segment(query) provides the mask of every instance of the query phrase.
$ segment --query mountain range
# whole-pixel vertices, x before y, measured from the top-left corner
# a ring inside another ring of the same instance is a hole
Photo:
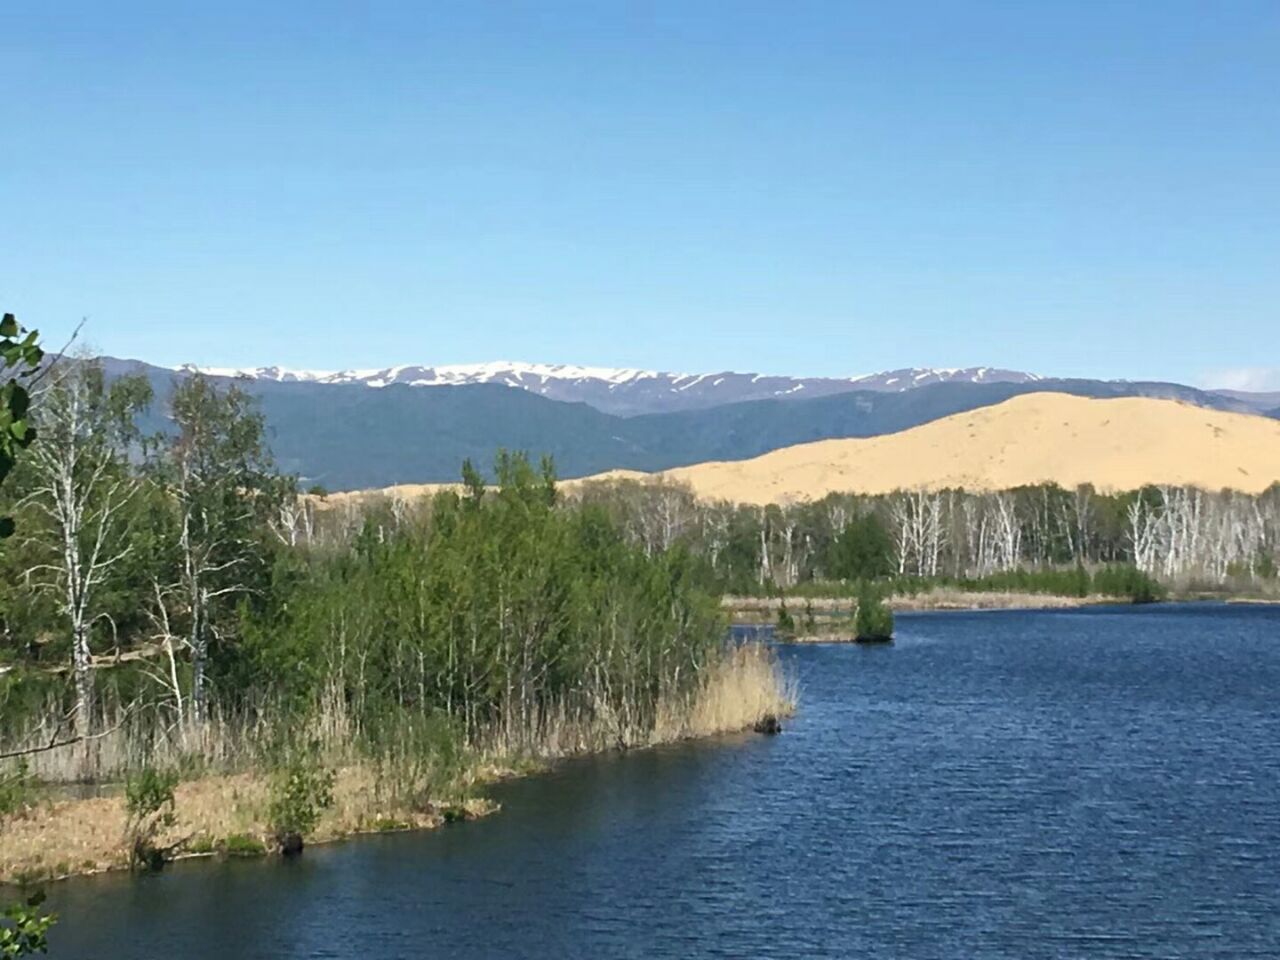
[[[819,397],[858,390],[898,392],[938,383],[1029,383],[1040,379],[1035,374],[985,367],[954,369],[911,368],[842,378],[785,376],[727,371],[695,374],[621,368],[497,361],[488,363],[438,366],[402,365],[379,369],[353,369],[338,371],[299,370],[275,366],[252,368],[199,367],[188,363],[177,369],[181,372],[199,372],[212,376],[278,383],[308,383],[381,388],[394,385],[430,387],[494,384],[521,389],[554,400],[585,403],[602,411],[625,416],[698,409],[751,400]]]
[[[1028,393],[1050,391],[1097,398],[1136,396],[1176,400],[1202,407],[1247,413],[1259,412],[1250,395],[1215,393],[1173,383],[1054,379],[992,369],[899,371],[848,379],[767,377],[753,374],[679,375],[576,367],[488,364],[474,367],[396,368],[338,374],[265,368],[253,371],[206,369],[203,373],[225,383],[234,380],[260,401],[272,450],[282,469],[299,474],[303,483],[337,490],[456,480],[464,457],[484,467],[500,448],[552,455],[562,477],[584,476],[614,469],[653,471],[717,460],[741,460],[800,443],[892,433]],[[136,361],[103,358],[108,374],[139,373],[149,378],[158,393],[150,427],[166,429],[165,398],[176,378],[191,375],[195,368],[168,369]],[[658,407],[652,412],[624,414],[639,407]]]

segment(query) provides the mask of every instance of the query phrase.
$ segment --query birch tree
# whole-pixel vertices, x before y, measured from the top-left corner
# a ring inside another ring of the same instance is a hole
[[[128,460],[141,441],[134,418],[151,401],[151,389],[144,377],[125,377],[107,386],[100,364],[78,359],[60,366],[40,396],[39,423],[41,442],[32,448],[30,462],[35,486],[22,502],[45,519],[52,532],[53,557],[30,571],[42,585],[54,591],[70,633],[75,696],[73,722],[77,734],[86,734],[91,724],[93,700],[91,627],[103,614],[98,607],[99,591],[114,569],[131,550],[126,533],[128,506],[141,484]]]
[[[212,646],[226,635],[235,600],[251,591],[256,567],[263,557],[260,533],[266,518],[279,515],[280,485],[273,482],[270,457],[264,445],[264,422],[251,397],[234,385],[221,391],[207,378],[196,375],[175,384],[171,404],[174,433],[162,465],[164,479],[171,492],[176,513],[178,570],[176,583],[184,599],[186,620],[185,641],[191,660],[191,688],[187,703],[190,723],[199,730],[208,716],[208,669]]]

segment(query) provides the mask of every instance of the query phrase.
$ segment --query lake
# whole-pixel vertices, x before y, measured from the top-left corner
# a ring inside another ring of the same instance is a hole
[[[780,648],[801,686],[802,711],[780,737],[745,736],[569,763],[545,776],[504,784],[493,791],[505,809],[487,820],[420,834],[386,835],[308,850],[302,860],[178,864],[159,876],[90,878],[57,885],[50,899],[64,918],[52,937],[54,958],[403,957],[614,957],[1157,958],[1274,958],[1280,945],[1280,607],[1170,605],[1149,607],[899,615],[898,640],[892,647],[816,646]]]

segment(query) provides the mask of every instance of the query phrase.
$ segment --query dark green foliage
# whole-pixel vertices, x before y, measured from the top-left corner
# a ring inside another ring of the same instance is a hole
[[[1260,553],[1255,560],[1254,569],[1258,577],[1267,580],[1271,580],[1276,579],[1278,572],[1276,560],[1270,554],[1264,553]]]
[[[0,960],[11,960],[48,952],[47,933],[57,920],[56,916],[43,913],[40,909],[45,899],[43,892],[36,892],[20,902],[6,908],[0,918]]]
[[[697,680],[699,668],[720,641],[723,625],[716,603],[696,588],[698,565],[679,548],[651,557],[628,543],[602,509],[561,510],[548,464],[536,471],[523,456],[500,456],[495,468],[499,483],[486,492],[474,477],[468,494],[441,493],[426,514],[402,523],[370,513],[350,552],[312,556],[303,575],[286,581],[272,608],[252,618],[244,636],[245,682],[275,679],[275,690],[304,705],[332,684],[373,737],[380,719],[410,710],[427,717],[440,713],[459,725],[464,739],[495,722],[530,727],[545,710],[593,711],[603,704],[628,724],[649,724],[661,692],[675,693]]]
[[[34,800],[36,785],[34,779],[30,773],[29,764],[25,758],[20,757],[8,769],[0,765],[0,818],[20,813],[30,807]]]
[[[127,778],[125,788],[125,802],[127,814],[126,836],[130,865],[134,869],[157,870],[162,867],[169,851],[156,846],[156,839],[161,830],[174,824],[175,789],[178,782],[177,771],[161,771],[148,766]]]
[[[879,594],[869,587],[863,586],[859,592],[854,626],[856,639],[863,641],[881,641],[890,639],[893,635],[894,621],[892,612],[883,601]]]
[[[895,551],[893,542],[877,514],[869,511],[849,522],[830,544],[824,570],[831,579],[856,581],[876,579],[890,575],[894,571]]]
[[[816,632],[817,626],[815,613],[811,600],[806,599],[804,607],[804,613],[803,626],[806,634],[812,635]]]
[[[332,806],[335,771],[322,762],[317,744],[304,748],[290,750],[284,764],[273,774],[268,817],[276,839],[282,850],[296,852],[301,849],[302,840],[313,832],[323,812]]]
[[[796,625],[793,617],[788,610],[786,606],[785,599],[780,604],[778,611],[776,623],[776,629],[779,635],[786,637],[794,636],[796,629]]]
[[[125,789],[126,810],[131,817],[140,818],[148,817],[168,811],[172,811],[174,803],[174,792],[178,782],[178,775],[176,771],[160,771],[151,767],[144,767],[141,771],[127,779]]]
[[[226,837],[221,843],[214,847],[226,856],[235,858],[264,856],[268,852],[266,846],[258,839],[246,834],[233,834]]]
[[[30,422],[30,382],[45,356],[38,343],[38,332],[23,330],[12,313],[6,313],[0,320],[0,378],[4,379],[0,387],[0,482],[4,481],[15,465],[19,451],[29,446],[36,439],[36,431]],[[8,537],[13,533],[15,525],[11,516],[0,517],[0,538]]]
[[[0,389],[0,482],[6,476],[13,466],[18,451],[27,447],[34,441],[36,435],[28,420],[31,399],[27,381],[39,367],[44,355],[38,343],[38,332],[24,330],[17,322],[13,314],[5,313],[0,321],[0,372],[6,379]]]
[[[1167,593],[1166,589],[1146,574],[1131,565],[1115,565],[1098,570],[1093,576],[1093,585],[1095,592],[1107,596],[1130,599],[1134,603],[1154,602],[1163,599]]]

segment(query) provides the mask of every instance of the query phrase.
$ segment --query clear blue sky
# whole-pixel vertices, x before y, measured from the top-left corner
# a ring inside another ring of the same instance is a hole
[[[1202,379],[1207,371],[1280,367],[1280,3],[1262,2],[805,3],[787,2],[557,3],[86,3],[18,1],[0,5],[0,213],[0,304],[55,340],[88,315],[88,339],[106,352],[156,361],[337,367],[508,358],[681,369],[846,374],[896,366],[993,364],[1059,374]]]

